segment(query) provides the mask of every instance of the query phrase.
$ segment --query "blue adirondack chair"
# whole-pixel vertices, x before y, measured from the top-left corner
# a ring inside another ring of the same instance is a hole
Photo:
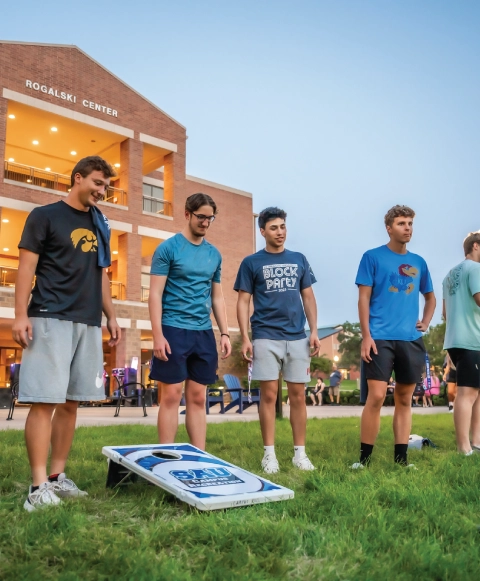
[[[232,401],[225,407],[225,412],[237,406],[239,408],[236,413],[242,414],[244,410],[255,403],[259,409],[260,397],[260,389],[256,388],[251,390],[251,404],[248,400],[248,388],[242,387],[240,380],[237,376],[227,374],[223,376],[227,388],[226,392],[230,393],[231,399]]]

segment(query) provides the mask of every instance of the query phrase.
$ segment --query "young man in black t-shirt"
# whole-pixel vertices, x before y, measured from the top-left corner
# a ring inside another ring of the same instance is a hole
[[[60,497],[85,496],[72,480],[66,478],[64,470],[73,439],[79,401],[103,400],[103,361],[101,324],[102,310],[106,315],[111,347],[119,342],[121,331],[116,320],[105,267],[110,265],[110,231],[107,219],[95,206],[103,197],[114,172],[107,162],[95,155],[79,161],[72,173],[71,190],[65,200],[35,209],[28,216],[19,246],[19,265],[15,295],[15,320],[12,331],[14,340],[24,348],[19,381],[19,402],[32,404],[25,426],[25,438],[33,481],[24,507],[28,512],[44,506],[60,504]],[[51,446],[50,474],[47,478],[47,458]],[[32,291],[34,275],[36,280]]]

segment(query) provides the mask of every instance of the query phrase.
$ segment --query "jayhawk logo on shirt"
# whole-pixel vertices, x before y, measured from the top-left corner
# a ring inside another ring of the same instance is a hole
[[[92,231],[82,228],[74,230],[71,234],[71,239],[73,244],[76,249],[81,242],[81,250],[84,252],[96,252],[98,246],[97,239],[95,235]]]
[[[413,291],[414,287],[413,279],[418,276],[418,270],[414,267],[407,264],[403,264],[398,267],[398,272],[394,272],[390,274],[389,279],[391,285],[388,290],[391,292],[405,292],[406,294],[410,294]]]

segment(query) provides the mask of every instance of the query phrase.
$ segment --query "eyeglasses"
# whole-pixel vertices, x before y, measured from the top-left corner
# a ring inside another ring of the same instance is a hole
[[[211,223],[215,220],[215,215],[208,216],[201,214],[197,214],[193,212],[190,213],[195,216],[200,222],[205,222],[203,221],[208,220],[210,224]]]

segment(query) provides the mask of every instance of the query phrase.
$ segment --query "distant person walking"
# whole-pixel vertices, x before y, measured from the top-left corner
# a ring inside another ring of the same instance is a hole
[[[361,259],[356,280],[359,291],[359,314],[362,336],[361,354],[368,384],[368,394],[361,421],[360,459],[351,468],[362,468],[369,463],[380,426],[380,414],[386,395],[389,379],[394,370],[396,383],[394,394],[395,407],[393,425],[395,442],[394,461],[408,467],[407,456],[408,443],[411,430],[411,402],[415,385],[421,376],[425,362],[425,348],[421,334],[426,331],[434,313],[436,303],[432,283],[427,265],[423,258],[408,251],[407,246],[413,234],[414,211],[410,207],[397,205],[390,209],[385,216],[385,225],[390,241],[385,245],[366,252]],[[422,319],[418,319],[420,293],[424,295],[425,303]]]
[[[343,378],[342,374],[338,369],[335,363],[332,367],[332,373],[330,374],[329,395],[331,405],[336,405],[340,405],[340,385]],[[334,397],[336,397],[336,404],[334,402]]]
[[[444,380],[447,385],[447,395],[449,408],[449,412],[453,413],[454,409],[454,405],[457,393],[457,373],[456,368],[452,361],[450,357],[447,352],[446,359],[446,364],[444,374]]]
[[[454,412],[454,420],[457,444],[457,450],[462,454],[471,455],[473,450],[480,451],[480,281],[480,232],[473,232],[466,237],[463,244],[466,259],[450,270],[443,282],[443,312],[446,322],[446,332],[444,346],[456,368],[457,390]]]
[[[440,393],[440,380],[435,371],[435,369],[432,365],[430,368],[430,388],[428,385],[428,379],[426,376],[423,383],[424,387],[424,407],[433,407],[433,403],[432,396],[438,396]]]

